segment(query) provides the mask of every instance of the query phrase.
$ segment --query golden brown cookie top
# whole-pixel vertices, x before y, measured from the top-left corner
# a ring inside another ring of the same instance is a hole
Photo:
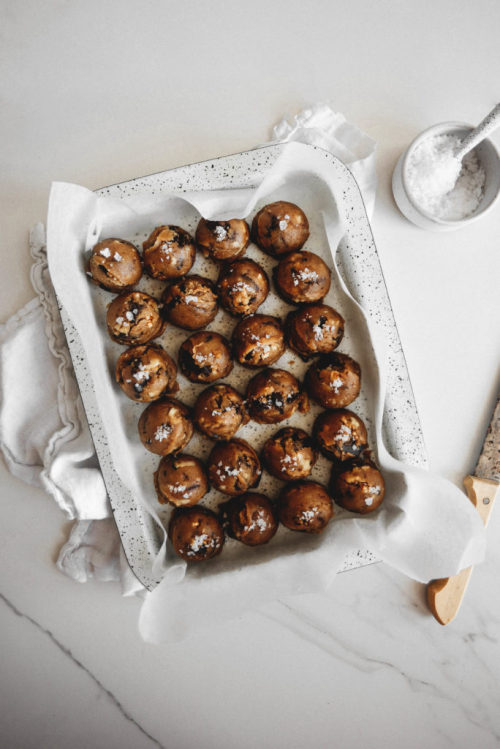
[[[315,253],[303,251],[301,252],[294,252],[282,258],[273,271],[273,276],[278,293],[284,300],[293,304],[320,302],[329,291],[331,279],[330,270],[324,261]]]
[[[115,238],[108,238],[97,243],[92,250],[88,265],[88,274],[94,283],[108,290],[118,292],[128,290],[137,284],[142,275],[142,265],[140,256],[134,245],[127,241]]]
[[[166,394],[174,393],[179,389],[176,381],[177,369],[176,364],[168,354],[160,345],[152,343],[133,346],[124,351],[117,360],[115,375],[117,382],[125,394],[133,400],[143,402],[154,401]]]
[[[372,461],[365,459],[356,459],[348,463],[333,467],[331,485],[334,500],[341,506],[346,509],[359,514],[367,514],[376,510],[381,504],[385,495],[385,483],[382,475]]]
[[[301,249],[309,235],[309,225],[305,213],[295,204],[284,201],[277,201],[264,206],[255,216],[252,223],[252,238],[267,254],[276,257]]]
[[[260,462],[257,453],[247,442],[241,439],[234,438],[226,442],[218,442],[211,451],[207,464],[209,480],[212,486],[223,493],[233,496],[240,494],[256,486],[259,482],[261,474]]]
[[[329,305],[318,303],[314,303],[301,306],[287,315],[285,323],[285,332],[288,345],[305,361],[313,356],[332,352],[341,342],[344,332],[344,321],[341,315]]]
[[[269,281],[267,275],[261,266],[252,260],[245,258],[223,266],[217,282],[217,290],[222,306],[231,314],[236,316],[249,315],[256,312],[259,307],[267,298],[269,291]]]
[[[279,495],[278,504],[278,512],[281,523],[291,530],[309,533],[318,533],[322,532],[334,514],[332,500],[326,489],[318,483],[310,481],[300,481],[286,485]]]
[[[224,532],[220,521],[214,513],[206,508],[197,505],[192,507],[178,508],[172,513],[168,530],[168,535],[176,554],[186,561],[191,562],[205,561],[214,557],[221,553],[224,543]]]
[[[220,334],[210,331],[199,331],[188,338],[183,342],[179,350],[179,363],[181,371],[190,381],[200,383],[211,383],[218,379],[226,377],[231,371],[233,367],[229,342]]]
[[[252,368],[269,366],[278,360],[285,351],[285,345],[284,332],[279,319],[268,315],[254,314],[241,320],[233,331],[232,338],[233,351],[236,359],[241,365]]]
[[[347,409],[341,409],[323,411],[315,421],[313,432],[316,443],[323,454],[328,458],[343,462],[359,456],[367,447],[367,431],[364,423],[358,415]]]
[[[146,273],[157,280],[170,280],[180,278],[188,273],[195,261],[196,251],[193,239],[189,233],[180,227],[173,225],[163,225],[155,228],[143,245],[143,260]]]
[[[316,359],[307,371],[305,381],[308,392],[312,399],[325,408],[333,409],[346,407],[359,396],[361,385],[361,369],[358,363],[347,355],[339,352],[334,352],[330,354],[323,355]]]
[[[210,438],[216,440],[230,440],[240,427],[247,423],[249,419],[243,398],[232,386],[222,383],[213,385],[200,393],[194,406],[193,413],[193,419],[197,429]]]
[[[181,453],[162,457],[154,477],[158,499],[160,503],[168,503],[178,506],[192,506],[201,500],[208,490],[208,482],[205,469],[202,462],[192,455]]]
[[[302,391],[299,381],[290,373],[281,369],[267,368],[251,379],[247,386],[246,401],[248,411],[252,419],[260,423],[277,423],[291,417],[295,411],[306,412],[309,407],[307,395]]]
[[[222,505],[221,509],[225,528],[229,536],[249,546],[255,546],[267,543],[275,534],[278,528],[277,514],[272,504],[266,496],[258,493],[249,492],[232,499]]]
[[[318,458],[318,453],[311,438],[304,430],[293,427],[284,427],[267,440],[263,447],[261,457],[267,471],[280,480],[289,481],[307,478],[310,474]]]
[[[183,278],[170,285],[163,293],[164,313],[168,320],[179,327],[190,330],[195,330],[203,328],[211,322],[216,316],[218,309],[217,297],[212,284],[208,279],[198,275],[191,275]]]
[[[218,261],[231,261],[244,255],[250,240],[250,231],[246,222],[241,219],[233,219],[225,221],[212,221],[202,218],[198,225],[195,237],[197,245],[206,256]]]
[[[163,334],[166,324],[162,316],[161,305],[150,295],[139,291],[125,292],[116,298],[108,305],[106,318],[108,334],[115,341],[124,345],[143,344]]]
[[[181,402],[173,398],[165,398],[149,405],[142,413],[139,419],[138,426],[139,436],[143,444],[149,451],[162,456],[181,451],[189,442],[193,434],[193,425],[191,421],[189,409]]]

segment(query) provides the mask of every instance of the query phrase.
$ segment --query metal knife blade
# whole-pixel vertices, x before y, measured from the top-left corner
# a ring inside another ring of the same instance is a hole
[[[477,464],[474,473],[476,477],[490,480],[500,482],[500,395],[496,403]]]

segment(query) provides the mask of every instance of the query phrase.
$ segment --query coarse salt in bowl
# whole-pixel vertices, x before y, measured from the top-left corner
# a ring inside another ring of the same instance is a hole
[[[460,168],[452,158],[445,158],[472,129],[471,125],[455,122],[446,122],[428,128],[415,139],[399,159],[393,174],[392,185],[395,201],[403,215],[419,227],[435,231],[452,231],[470,223],[486,213],[494,204],[500,191],[500,155],[491,140],[485,139],[463,160],[464,166],[454,189],[447,193],[447,188],[453,184]]]

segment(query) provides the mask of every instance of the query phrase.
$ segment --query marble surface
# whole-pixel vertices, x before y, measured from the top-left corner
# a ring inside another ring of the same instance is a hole
[[[390,174],[401,151],[418,132],[436,122],[452,119],[476,122],[496,103],[500,6],[489,0],[469,4],[414,2],[261,2],[231,8],[220,2],[80,2],[60,0],[16,2],[2,2],[1,85],[6,114],[0,125],[3,166],[0,179],[3,236],[0,317],[2,321],[31,298],[27,229],[44,215],[51,179],[75,181],[92,188],[221,154],[242,150],[267,139],[273,121],[315,100],[328,100],[379,142],[379,188],[373,227],[420,411],[432,468],[458,483],[473,466],[496,394],[500,332],[498,304],[500,206],[478,223],[446,236],[418,231],[400,216],[390,195]],[[492,513],[487,558],[474,572],[460,617],[444,629],[425,610],[422,587],[380,563],[339,575],[329,595],[276,603],[196,639],[160,648],[143,643],[136,632],[140,601],[122,598],[116,584],[78,585],[58,572],[53,563],[70,525],[47,496],[15,480],[0,463],[0,494],[3,512],[0,576],[0,745],[13,749],[49,748],[96,749],[298,747],[496,747],[500,745],[500,600],[497,571],[500,567],[500,511]]]

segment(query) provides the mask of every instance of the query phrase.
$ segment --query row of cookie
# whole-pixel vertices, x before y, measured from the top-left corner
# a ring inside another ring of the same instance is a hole
[[[341,315],[330,306],[322,303],[315,303],[302,306],[288,313],[283,328],[279,318],[253,313],[243,318],[234,329],[232,342],[237,342],[235,349],[236,358],[242,365],[252,367],[267,366],[275,362],[285,350],[285,343],[305,360],[312,356],[330,352],[338,346],[342,339],[344,331],[344,321]],[[124,345],[144,344],[162,335],[166,324],[160,305],[154,298],[144,292],[132,291],[116,297],[108,306],[106,319],[108,333],[113,340]]]
[[[205,561],[221,554],[225,541],[225,534],[248,546],[255,547],[269,542],[277,532],[279,522],[291,530],[319,533],[324,529],[334,514],[334,507],[331,497],[321,485],[311,481],[300,481],[284,487],[275,504],[264,495],[254,492],[245,493],[219,505],[217,513],[200,505],[175,509],[170,518],[168,529],[168,535],[176,554],[187,562],[196,562]],[[308,517],[308,527],[297,527],[297,517]]]
[[[231,343],[219,333],[204,330],[194,333],[182,342],[178,354],[178,360],[181,371],[191,382],[208,384],[228,376],[233,368],[233,356],[240,365],[251,369],[262,368],[274,364],[285,351],[287,342],[292,343],[294,348],[303,341],[301,351],[306,351],[306,344],[316,340],[299,337],[296,333],[304,313],[302,309],[297,313],[291,313],[287,321],[287,337],[278,317],[257,314],[243,319],[233,331]],[[154,400],[166,393],[175,392],[176,366],[169,354],[158,344],[149,343],[131,346],[119,357],[116,368],[116,378],[125,393],[132,399],[142,401]],[[335,311],[330,308],[332,321],[320,342],[321,349],[333,352],[341,337],[343,328],[342,322],[334,321]],[[339,353],[335,361],[339,363],[346,361],[345,355]],[[355,362],[350,365],[353,370],[359,370]],[[313,383],[313,377],[308,375]]]
[[[361,370],[358,363],[345,354],[336,351],[316,358],[305,374],[305,391],[295,376],[285,370],[271,367],[262,370],[248,382],[246,392],[246,406],[253,420],[263,423],[276,423],[288,418],[299,408],[302,413],[308,410],[308,393],[322,408],[341,408],[349,405],[358,397],[361,385]],[[149,343],[128,348],[118,358],[115,370],[116,381],[124,393],[132,400],[142,402],[152,402],[178,391],[177,367],[173,359],[159,344]],[[207,383],[226,376],[232,368],[229,345],[220,334],[202,331],[188,338],[180,347],[179,358],[182,372],[191,380],[198,383]]]
[[[339,504],[347,509],[364,514],[377,508],[382,500],[383,492],[371,490],[372,486],[383,486],[383,481],[370,460],[367,450],[366,429],[361,419],[354,413],[344,409],[323,412],[316,420],[313,432],[314,440],[302,429],[294,427],[284,427],[267,440],[263,447],[260,458],[254,449],[244,440],[237,438],[217,442],[210,453],[206,470],[201,461],[184,453],[167,454],[162,457],[155,475],[155,486],[160,503],[169,503],[175,506],[190,506],[199,502],[207,493],[209,484],[218,491],[231,496],[239,495],[259,485],[262,472],[261,463],[271,475],[280,480],[288,482],[309,478],[320,452],[334,463],[332,479],[335,486],[339,475],[354,470],[360,476],[366,474],[363,483],[356,486],[357,495],[339,489]]]
[[[216,285],[199,276],[189,275],[184,282],[174,284],[165,291],[163,296],[166,307],[148,294],[138,291],[125,292],[115,298],[108,307],[106,321],[109,334],[115,342],[127,344],[145,343],[163,333],[167,320],[179,327],[190,330],[200,329],[211,322],[217,314],[219,301],[228,312],[235,316],[249,315],[256,312],[269,293],[269,282],[263,269],[252,260],[245,259],[223,266]]]
[[[164,319],[183,329],[193,330],[202,329],[214,320],[219,308],[219,299],[227,311],[236,316],[254,314],[269,294],[269,282],[265,271],[254,261],[246,259],[222,267],[216,286],[208,279],[196,274],[184,276],[169,285],[162,294],[163,312],[152,296],[139,296],[140,292],[120,296],[110,307],[107,318],[108,329],[113,338],[120,342],[127,338],[140,336],[144,339],[151,332],[158,330]],[[321,301],[330,288],[330,271],[321,258],[313,253],[304,251],[290,254],[283,258],[274,269],[274,280],[278,293],[284,300],[293,304],[315,303]],[[90,263],[104,251],[96,245],[90,259]],[[109,240],[107,244],[123,242],[121,240]],[[106,246],[105,252],[112,251]]]
[[[143,244],[142,259],[133,243],[111,238],[100,241],[93,249],[88,266],[88,273],[94,282],[108,290],[118,292],[132,288],[138,283],[144,270],[152,278],[168,281],[185,276],[194,265],[197,245],[205,255],[216,261],[230,262],[244,255],[250,240],[250,230],[246,221],[239,219],[224,221],[210,221],[202,218],[198,225],[194,240],[187,231],[178,226],[166,225],[156,227]],[[268,255],[277,256],[301,249],[309,235],[308,219],[299,207],[291,203],[279,201],[263,207],[255,216],[252,225],[252,238]]]

